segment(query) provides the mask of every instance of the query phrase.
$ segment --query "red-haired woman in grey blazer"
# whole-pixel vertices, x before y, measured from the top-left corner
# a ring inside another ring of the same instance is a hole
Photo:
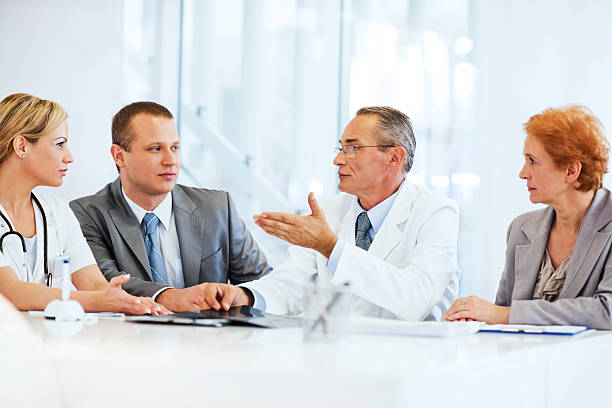
[[[560,108],[551,108],[531,117],[525,125],[526,137],[524,145],[525,164],[518,176],[526,181],[531,202],[547,204],[546,208],[524,214],[514,219],[508,230],[505,267],[501,279],[495,305],[475,296],[457,299],[442,317],[446,320],[480,320],[490,324],[583,325],[593,328],[612,329],[612,198],[609,190],[602,187],[603,176],[607,171],[609,145],[600,122],[587,108],[580,106],[569,106]]]

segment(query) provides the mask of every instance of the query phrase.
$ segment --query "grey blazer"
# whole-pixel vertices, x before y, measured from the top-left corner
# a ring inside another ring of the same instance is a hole
[[[238,284],[257,279],[271,270],[264,255],[239,217],[228,192],[188,187],[177,184],[172,191],[173,205],[172,209],[177,231],[185,286],[189,287],[204,282],[228,282]],[[125,273],[131,273],[131,279],[123,286],[129,293],[139,296],[151,296],[165,286],[151,281],[150,268],[139,223],[122,195],[120,179],[118,178],[94,195],[71,201],[70,206],[80,223],[83,232],[101,270],[107,279]]]
[[[531,300],[555,213],[551,207],[527,213],[515,218],[508,229],[505,268],[502,275],[495,304],[511,307],[509,323],[548,325],[581,325],[593,328],[612,329],[612,238],[612,198],[609,190],[601,188],[597,192],[583,220],[570,260],[565,282],[558,299],[552,302],[541,300]]]

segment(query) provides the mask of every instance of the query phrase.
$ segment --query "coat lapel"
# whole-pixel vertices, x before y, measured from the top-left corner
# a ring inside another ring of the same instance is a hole
[[[144,240],[137,219],[129,207],[123,196],[121,189],[120,179],[118,177],[111,187],[112,194],[117,206],[109,210],[109,213],[117,230],[122,237],[126,244],[137,258],[143,268],[152,280],[149,263],[144,244]]]
[[[612,218],[612,208],[606,205],[608,201],[608,195],[605,190],[599,189],[596,194],[591,205],[584,218],[574,247],[574,251],[572,252],[565,282],[559,297],[564,298],[575,298],[583,287],[593,270],[594,266],[610,238],[610,232],[600,232],[600,230],[608,224]]]
[[[36,235],[37,236],[36,243],[36,259],[33,272],[32,270],[32,278],[36,281],[40,275],[44,278],[44,267],[45,269],[44,258],[45,252],[49,249],[44,247],[44,241],[45,227],[39,207],[34,204],[33,203],[35,215]],[[45,205],[44,209],[47,216],[47,231],[48,241],[52,241],[51,233],[56,230],[56,226],[52,216],[53,212],[48,211]],[[54,269],[55,263],[55,259],[47,259],[48,264],[47,267],[53,275],[53,278],[64,278],[55,273]],[[43,201],[40,201],[42,206],[47,203]],[[46,281],[42,284],[46,285]]]
[[[403,233],[400,227],[409,217],[412,212],[412,207],[415,197],[416,190],[406,181],[404,181],[397,196],[374,239],[368,251],[380,259],[386,259],[391,252],[399,243],[403,237]]]
[[[528,224],[523,225],[522,230],[530,243],[516,246],[515,265],[516,276],[512,295],[512,299],[530,299],[532,298],[535,285],[547,244],[550,230],[554,216],[554,210],[550,207],[546,209],[545,215],[541,222]]]
[[[357,197],[353,195],[352,199],[351,204],[342,219],[338,233],[339,238],[348,244],[355,245],[355,208],[357,204]]]
[[[205,228],[205,220],[197,215],[195,203],[186,195],[180,186],[176,186],[172,192],[173,204],[173,214],[175,218],[176,228],[179,244],[185,287],[193,286],[198,284],[200,279],[199,274]]]

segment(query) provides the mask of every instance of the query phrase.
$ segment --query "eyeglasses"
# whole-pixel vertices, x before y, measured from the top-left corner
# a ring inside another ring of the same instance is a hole
[[[335,152],[338,153],[341,151],[345,154],[349,156],[353,156],[357,150],[364,148],[381,147],[385,148],[390,147],[395,147],[395,145],[378,145],[362,146],[346,145],[348,146],[343,146],[335,148]]]

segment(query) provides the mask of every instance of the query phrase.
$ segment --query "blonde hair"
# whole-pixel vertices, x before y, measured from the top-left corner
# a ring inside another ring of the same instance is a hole
[[[49,100],[45,100],[25,93],[17,93],[5,97],[0,103],[0,163],[4,162],[13,152],[13,142],[15,138],[20,135],[24,136],[29,142],[36,143],[42,136],[58,127],[68,116],[65,110],[57,103]]]

